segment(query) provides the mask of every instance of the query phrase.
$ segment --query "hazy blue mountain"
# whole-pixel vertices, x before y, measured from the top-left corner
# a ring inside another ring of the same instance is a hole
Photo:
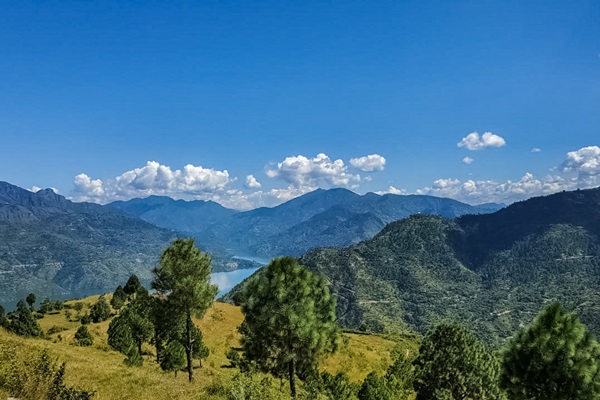
[[[477,214],[497,211],[502,205],[473,206],[453,200],[428,196],[411,195],[405,196],[388,194],[381,196],[370,192],[361,196],[345,189],[311,192],[312,199],[334,194],[333,201],[319,203],[320,207],[309,209],[313,215],[307,212],[306,202],[300,202],[305,213],[295,213],[297,206],[290,202],[283,204],[286,213],[278,212],[287,218],[278,218],[278,215],[269,215],[269,219],[259,219],[250,228],[253,236],[242,238],[234,245],[247,246],[244,252],[269,257],[281,255],[298,256],[314,248],[347,246],[371,238],[388,223],[405,218],[413,214],[435,214],[451,218],[467,214]],[[235,230],[228,235],[236,239]],[[238,213],[235,218],[243,218]],[[330,205],[324,208],[322,203]]]
[[[326,276],[338,300],[337,314],[341,324],[350,327],[386,331],[410,329],[423,332],[442,320],[456,320],[469,326],[490,343],[498,343],[513,333],[521,324],[528,323],[547,302],[559,301],[568,308],[576,310],[593,332],[600,334],[600,189],[558,193],[517,203],[492,214],[464,216],[452,219],[428,215],[417,215],[389,224],[372,239],[346,248],[317,249],[299,258],[303,265]],[[242,285],[225,298],[229,301],[239,300]]]
[[[48,189],[35,193],[4,182],[0,182],[0,304],[10,304],[34,291],[41,300],[46,296],[57,298],[80,296],[112,290],[132,274],[138,275],[143,283],[148,284],[151,278],[151,269],[156,265],[160,252],[177,236],[186,236],[170,229],[160,228],[141,219],[110,207],[87,203],[74,203]],[[213,258],[213,270],[221,271],[243,267],[257,267],[255,263],[223,257],[217,254]]]
[[[215,202],[198,200],[194,201],[175,200],[169,197],[163,196],[152,196],[142,199],[137,198],[126,201],[116,201],[109,204],[109,206],[119,209],[129,214],[137,216],[144,220],[159,226],[177,230],[183,232],[197,232],[207,226],[218,222],[237,213],[237,211],[226,208]]]

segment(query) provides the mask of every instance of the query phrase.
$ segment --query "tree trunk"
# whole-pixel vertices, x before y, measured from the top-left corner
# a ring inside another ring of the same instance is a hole
[[[295,377],[295,368],[294,361],[290,361],[289,366],[289,374],[290,386],[291,394],[293,398],[296,398],[296,394]]]
[[[138,350],[140,357],[142,357],[142,342],[140,341],[139,340],[137,344]]]
[[[191,315],[188,314],[186,321],[186,348],[187,366],[189,382],[193,382],[193,363],[192,365],[193,356],[192,351],[193,353],[192,328],[192,322]]]

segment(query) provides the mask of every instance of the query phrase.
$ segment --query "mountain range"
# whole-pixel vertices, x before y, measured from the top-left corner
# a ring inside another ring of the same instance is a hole
[[[372,239],[344,248],[316,249],[301,257],[299,262],[312,271],[326,276],[337,299],[337,313],[340,324],[347,327],[384,332],[410,330],[423,333],[442,320],[458,321],[473,329],[480,337],[493,344],[499,344],[524,324],[528,324],[544,305],[557,300],[576,312],[594,333],[600,334],[600,188],[567,192],[525,200],[488,215],[467,215],[452,219],[429,215],[415,215],[388,225]],[[243,284],[225,296],[225,301],[240,302],[243,291]]]
[[[347,245],[374,236],[387,222],[419,212],[435,213],[451,216],[495,210],[500,205],[472,206],[452,200],[423,196],[404,196],[367,194],[362,196],[345,189],[317,190],[273,208],[263,208],[242,212],[229,209],[211,201],[186,201],[156,196],[103,205],[73,202],[49,189],[33,192],[0,181],[0,304],[10,304],[32,292],[41,297],[64,298],[98,293],[114,289],[114,283],[126,280],[129,275],[136,274],[145,285],[150,283],[152,267],[156,265],[160,253],[174,237],[191,236],[197,238],[197,245],[210,253],[213,259],[213,271],[219,272],[242,268],[257,268],[259,263],[232,257],[238,255],[271,257],[286,254],[299,255],[315,247]]]
[[[423,213],[454,217],[466,214],[478,214],[496,211],[504,205],[488,204],[473,206],[450,199],[414,195],[406,196],[388,194],[383,196],[372,193],[360,195],[346,189],[338,188],[326,190],[319,189],[272,208],[265,207],[242,212],[231,210],[209,201],[175,201],[170,198],[153,196],[143,199],[135,199],[124,202],[114,202],[109,205],[160,226],[192,234],[209,248],[240,254],[259,256],[266,258],[284,255],[298,256],[316,247],[345,246],[373,237],[388,223],[416,213]]]

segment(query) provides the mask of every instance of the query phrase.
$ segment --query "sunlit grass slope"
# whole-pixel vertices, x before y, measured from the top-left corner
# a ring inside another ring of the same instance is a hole
[[[124,356],[110,348],[107,343],[107,332],[110,321],[89,324],[89,329],[95,343],[90,347],[78,347],[73,344],[73,336],[80,323],[76,320],[78,315],[84,315],[99,296],[94,296],[83,299],[66,302],[72,306],[78,301],[84,304],[80,312],[69,308],[46,316],[38,321],[45,332],[52,328],[58,332],[49,335],[49,340],[20,338],[0,329],[0,344],[9,343],[18,346],[24,356],[34,350],[47,348],[62,361],[67,362],[67,384],[97,391],[95,399],[211,399],[205,390],[214,381],[220,382],[229,381],[239,370],[230,367],[225,354],[231,347],[239,347],[240,336],[237,329],[243,319],[240,307],[217,302],[197,324],[203,332],[205,344],[210,350],[210,354],[201,367],[195,370],[195,382],[189,385],[186,373],[179,373],[176,378],[173,373],[164,373],[155,362],[154,350],[150,345],[145,346],[144,364],[141,368],[128,367],[123,364]],[[354,381],[360,381],[372,370],[382,373],[391,362],[392,352],[414,353],[418,347],[414,339],[344,333],[339,351],[323,362],[323,369],[333,373],[343,371]],[[70,321],[66,313],[71,313]]]

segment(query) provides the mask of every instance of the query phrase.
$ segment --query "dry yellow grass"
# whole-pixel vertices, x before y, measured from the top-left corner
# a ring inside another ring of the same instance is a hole
[[[97,392],[96,399],[100,400],[147,399],[199,399],[210,398],[206,394],[206,387],[214,381],[226,381],[232,378],[239,370],[228,367],[228,361],[225,354],[231,347],[238,347],[240,336],[236,329],[244,319],[239,307],[216,302],[201,320],[196,322],[204,334],[204,341],[210,352],[208,359],[204,360],[202,368],[195,369],[195,382],[189,385],[185,372],[177,375],[161,371],[151,354],[154,349],[150,346],[145,347],[149,355],[144,356],[144,365],[138,368],[125,366],[123,362],[124,356],[107,346],[107,333],[109,321],[89,325],[90,332],[94,338],[93,346],[86,348],[73,345],[72,338],[80,322],[68,321],[65,315],[65,310],[57,314],[48,315],[39,321],[41,326],[45,331],[54,326],[64,327],[64,331],[51,335],[50,340],[26,339],[9,334],[0,329],[0,342],[7,341],[16,344],[25,352],[35,349],[47,348],[61,360],[67,362],[67,376],[66,383]],[[372,370],[382,373],[391,361],[390,351],[397,346],[410,352],[416,351],[414,341],[399,339],[392,339],[374,335],[343,334],[346,338],[338,353],[324,361],[323,369],[335,374],[340,371],[346,372],[353,381],[362,380]],[[91,305],[97,300],[98,295],[78,301]],[[85,314],[85,308],[80,315]]]

